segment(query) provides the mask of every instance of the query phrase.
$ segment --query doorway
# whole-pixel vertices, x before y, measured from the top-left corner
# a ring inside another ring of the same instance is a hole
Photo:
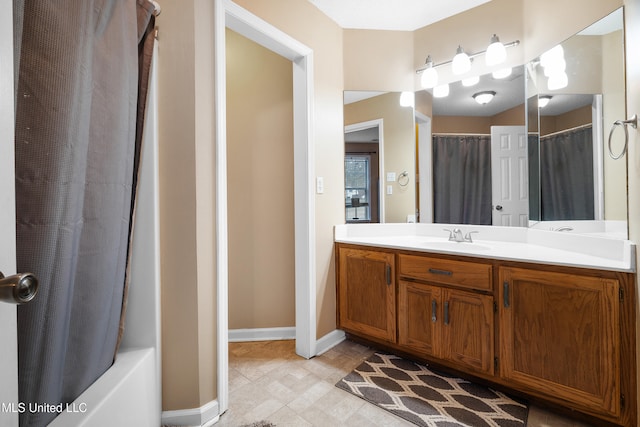
[[[375,223],[382,222],[382,211],[381,207],[382,198],[379,190],[383,152],[383,130],[383,119],[350,125],[345,127],[345,218],[347,223]]]
[[[217,307],[217,341],[218,395],[219,413],[225,412],[228,407],[229,388],[228,365],[228,220],[227,203],[228,197],[226,113],[226,63],[225,32],[227,28],[292,61],[293,74],[294,142],[294,224],[295,266],[295,318],[296,354],[306,358],[314,357],[316,349],[315,200],[311,188],[315,173],[315,161],[311,144],[313,134],[311,118],[313,101],[313,53],[311,49],[232,2],[227,0],[215,0],[215,63],[216,156],[215,165],[216,221]]]

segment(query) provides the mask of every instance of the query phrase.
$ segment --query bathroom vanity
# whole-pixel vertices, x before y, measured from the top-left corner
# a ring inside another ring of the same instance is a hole
[[[627,240],[525,228],[474,226],[444,226],[440,224],[355,224],[335,226],[337,280],[337,325],[351,336],[388,350],[454,371],[521,395],[618,425],[636,426],[635,293],[635,246]],[[473,241],[450,242],[448,232],[442,229],[456,227]]]

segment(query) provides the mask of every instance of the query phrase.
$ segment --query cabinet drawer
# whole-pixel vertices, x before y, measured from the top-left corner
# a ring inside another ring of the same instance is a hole
[[[492,266],[487,264],[434,258],[402,254],[399,257],[399,276],[404,277],[417,279],[434,283],[447,284],[461,286],[467,288],[482,290],[492,290]]]

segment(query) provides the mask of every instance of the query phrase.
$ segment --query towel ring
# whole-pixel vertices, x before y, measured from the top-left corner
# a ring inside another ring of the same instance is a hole
[[[608,143],[608,148],[610,157],[614,160],[620,159],[627,151],[628,145],[629,135],[627,125],[629,125],[635,129],[637,128],[637,123],[638,119],[635,113],[630,119],[624,120],[618,120],[614,122],[612,126],[609,134]],[[611,145],[612,141],[612,136],[615,130],[616,126],[622,126],[624,130],[625,135],[625,139],[624,146],[620,154],[616,155],[613,153]]]
[[[398,184],[403,187],[407,185],[409,182],[409,175],[407,171],[403,171],[398,177]]]

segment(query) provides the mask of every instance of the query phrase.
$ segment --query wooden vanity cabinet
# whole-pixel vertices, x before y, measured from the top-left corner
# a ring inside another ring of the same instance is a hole
[[[609,415],[615,418],[620,417],[622,396],[621,390],[620,347],[620,282],[614,279],[520,268],[499,268],[500,376],[520,388],[551,396],[556,400],[570,402],[572,406]]]
[[[398,343],[422,356],[429,356],[454,363],[457,368],[466,368],[471,372],[480,372],[493,375],[494,367],[494,346],[493,297],[472,292],[415,282],[400,280],[398,290]]]
[[[389,349],[456,370],[462,375],[467,374],[565,409],[587,415],[599,421],[627,427],[637,425],[636,355],[636,306],[635,275],[628,273],[495,260],[439,255],[414,251],[371,248],[337,243],[338,327],[355,336]]]
[[[337,323],[340,328],[355,333],[393,343],[396,341],[396,301],[395,278],[395,257],[394,253],[383,251],[344,247],[338,251],[338,306]]]
[[[494,310],[492,290],[492,266],[487,264],[404,254],[400,254],[398,272],[400,279],[398,285],[398,344],[415,351],[418,355],[434,357],[444,361],[451,362],[458,368],[464,368],[472,372],[492,375],[494,370]]]

